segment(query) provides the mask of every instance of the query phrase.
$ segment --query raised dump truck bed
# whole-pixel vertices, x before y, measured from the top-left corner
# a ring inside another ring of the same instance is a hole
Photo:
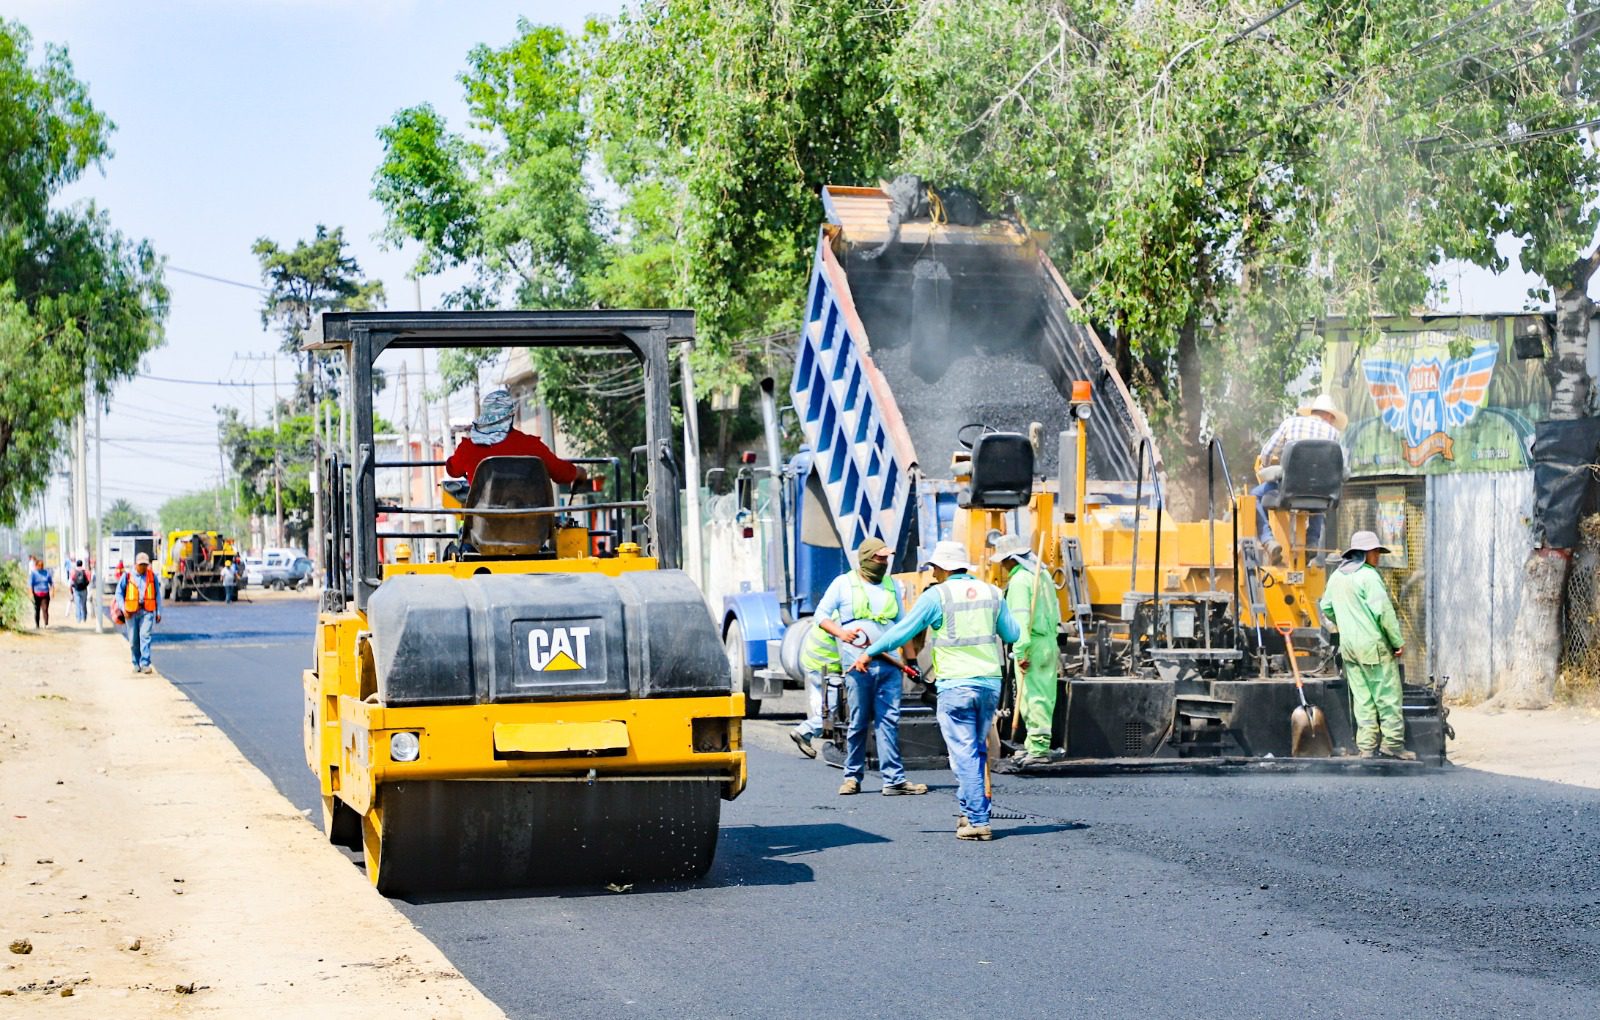
[[[1041,248],[1038,238],[1010,220],[989,220],[970,226],[914,219],[892,226],[890,196],[880,188],[828,187],[823,190],[825,222],[821,228],[791,393],[841,540],[848,548],[873,533],[903,550],[915,518],[908,513],[919,481],[948,481],[959,428],[971,422],[1024,433],[1034,421],[1044,426],[1037,468],[1047,478],[1057,471],[1057,433],[1069,423],[1071,383],[1086,380],[1094,387],[1088,463],[1090,478],[1132,480],[1137,437],[1148,431],[1141,413],[1095,334],[1072,318],[1078,303]],[[935,536],[918,534],[917,546],[931,546]]]

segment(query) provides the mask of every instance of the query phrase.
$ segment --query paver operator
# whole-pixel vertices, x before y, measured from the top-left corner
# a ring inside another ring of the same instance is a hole
[[[1026,540],[1016,535],[1004,535],[996,541],[992,557],[1006,574],[1005,603],[1024,634],[1012,647],[1017,689],[1017,705],[1027,732],[1025,750],[1013,759],[1013,765],[1020,768],[1050,762],[1052,729],[1058,689],[1060,607],[1053,582],[1043,573]]]
[[[997,711],[1002,682],[1003,642],[1017,642],[1022,632],[998,590],[974,576],[975,569],[960,541],[940,541],[927,561],[936,579],[901,620],[866,648],[852,668],[861,669],[874,657],[903,646],[925,630],[931,633],[932,670],[936,681],[939,724],[958,784],[957,797],[961,813],[955,836],[964,840],[990,840],[990,801],[986,785],[988,736]]]
[[[857,648],[867,645],[901,616],[904,598],[897,582],[887,575],[892,552],[879,538],[869,537],[857,547],[857,568],[834,579],[819,602],[814,617],[817,623],[808,633],[801,652],[802,666],[807,675],[808,719],[790,735],[801,751],[814,757],[809,741],[821,730],[824,685],[843,669],[839,641]],[[878,762],[884,796],[926,794],[926,784],[907,782],[899,750],[899,720],[904,680],[898,670],[880,658],[858,663],[844,672],[848,709],[844,778],[838,791],[841,796],[859,794],[866,767],[866,744],[869,727],[875,725]]]
[[[1372,531],[1355,532],[1342,564],[1330,573],[1319,607],[1325,621],[1337,627],[1345,675],[1351,692],[1357,730],[1356,744],[1362,758],[1386,757],[1414,761],[1417,755],[1405,749],[1402,689],[1398,660],[1403,656],[1404,640],[1392,601],[1377,567],[1379,557],[1389,551]]]
[[[161,583],[159,575],[151,567],[150,555],[141,551],[136,557],[134,572],[123,575],[117,585],[113,605],[120,608],[126,623],[126,632],[130,645],[135,672],[151,673],[151,647],[154,624],[161,621]]]
[[[446,461],[445,468],[451,477],[463,477],[470,483],[479,464],[485,459],[496,456],[537,456],[545,463],[551,481],[556,484],[568,485],[587,477],[584,468],[562,459],[539,438],[516,430],[512,424],[516,405],[508,390],[498,388],[484,396],[479,415],[474,421],[468,435]]]
[[[1260,503],[1261,497],[1278,490],[1282,455],[1288,443],[1300,440],[1329,440],[1339,443],[1349,419],[1329,395],[1323,393],[1281,423],[1261,449],[1257,463],[1257,470],[1261,483],[1250,491],[1257,499],[1258,539],[1271,558],[1277,557],[1279,551],[1270,529],[1266,510]],[[1307,522],[1306,543],[1308,549],[1319,548],[1323,536],[1324,514],[1313,514]]]

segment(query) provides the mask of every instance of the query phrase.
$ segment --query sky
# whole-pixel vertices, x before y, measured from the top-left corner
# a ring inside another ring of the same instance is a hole
[[[369,277],[383,280],[392,307],[413,307],[416,290],[407,275],[415,253],[385,250],[376,237],[383,225],[382,211],[370,196],[372,173],[382,155],[375,131],[402,107],[428,101],[459,126],[465,118],[457,76],[473,44],[507,44],[515,35],[518,16],[579,30],[588,15],[615,13],[619,0],[461,0],[4,0],[0,14],[29,28],[37,59],[44,43],[64,44],[94,103],[114,121],[113,157],[64,193],[64,200],[93,199],[129,237],[148,238],[167,260],[171,305],[165,345],[145,358],[141,377],[117,388],[105,426],[104,499],[126,498],[152,514],[167,497],[215,485],[220,472],[214,405],[233,405],[248,418],[254,391],[258,418],[268,420],[273,362],[245,359],[274,352],[278,339],[261,329],[260,291],[190,275],[195,272],[259,287],[259,265],[249,249],[259,236],[287,245],[311,236],[317,223],[344,227],[351,251]],[[448,287],[446,281],[423,279],[422,301],[431,308]],[[61,519],[66,487],[57,480],[49,508],[52,524]],[[160,378],[256,384],[252,386],[184,385]],[[379,397],[379,411],[393,420],[392,393]],[[285,390],[293,371],[281,356],[277,372]]]
[[[413,254],[386,250],[377,239],[383,215],[370,196],[371,175],[382,154],[375,130],[401,107],[428,101],[459,126],[464,113],[456,76],[473,44],[510,42],[519,16],[576,30],[590,14],[614,14],[621,0],[505,1],[494,0],[5,0],[4,13],[28,26],[36,44],[63,43],[96,105],[115,121],[114,156],[63,196],[96,201],[127,236],[148,238],[167,259],[171,309],[165,345],[148,356],[141,377],[117,389],[105,431],[105,503],[123,497],[152,513],[171,495],[211,487],[219,478],[214,406],[231,405],[267,418],[276,338],[261,329],[258,265],[250,246],[263,235],[287,246],[312,234],[317,223],[345,227],[351,250],[369,276],[383,280],[392,307],[412,307],[416,296],[407,274]],[[1498,278],[1472,268],[1446,267],[1446,311],[1481,312],[1519,310],[1531,281],[1514,272]],[[433,307],[451,281],[424,279],[421,302]],[[398,421],[392,390],[379,400],[379,413]],[[59,520],[65,488],[57,482],[49,511]],[[287,359],[278,360],[280,382],[292,375]],[[173,384],[165,379],[203,380],[210,385]]]

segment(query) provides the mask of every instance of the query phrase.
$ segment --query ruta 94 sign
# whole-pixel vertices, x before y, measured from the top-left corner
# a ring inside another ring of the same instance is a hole
[[[1359,348],[1336,323],[1329,326],[1324,361],[1325,384],[1351,416],[1345,439],[1352,475],[1411,474],[1513,470],[1527,467],[1534,423],[1544,415],[1550,395],[1540,360],[1517,360],[1512,341],[1519,331],[1543,328],[1536,315],[1419,320],[1395,319],[1382,321],[1383,337],[1371,347]]]

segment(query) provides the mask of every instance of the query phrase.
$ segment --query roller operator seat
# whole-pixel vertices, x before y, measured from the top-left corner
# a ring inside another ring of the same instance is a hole
[[[462,503],[468,509],[503,508],[510,509],[554,507],[554,489],[545,463],[538,456],[497,456],[484,459],[477,467]],[[549,515],[523,517],[466,517],[463,539],[482,556],[530,555],[542,551],[553,531],[554,518]]]

